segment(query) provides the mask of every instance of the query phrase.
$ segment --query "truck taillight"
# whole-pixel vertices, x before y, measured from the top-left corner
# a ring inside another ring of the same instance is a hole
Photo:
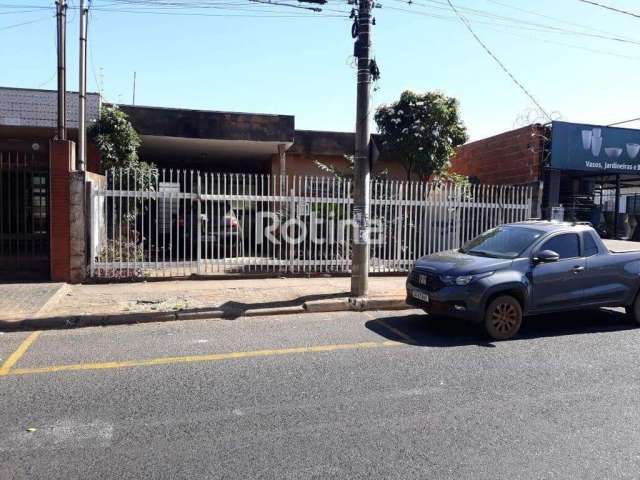
[[[227,217],[226,216],[225,221],[226,226],[232,230],[234,230],[238,229],[239,225],[239,222],[234,218]]]

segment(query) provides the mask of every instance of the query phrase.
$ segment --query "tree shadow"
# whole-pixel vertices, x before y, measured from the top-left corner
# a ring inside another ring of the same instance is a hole
[[[410,314],[385,317],[369,321],[364,325],[371,331],[385,338],[406,343],[410,345],[429,347],[446,347],[472,345],[493,348],[495,341],[489,338],[483,330],[482,326],[454,319],[424,314]],[[627,318],[622,309],[599,309],[595,310],[582,310],[528,317],[524,319],[521,330],[513,340],[517,340],[559,336],[622,331],[636,328]]]

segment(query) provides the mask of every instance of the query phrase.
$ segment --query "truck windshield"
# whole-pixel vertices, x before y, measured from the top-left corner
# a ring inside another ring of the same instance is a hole
[[[490,230],[484,233],[470,241],[459,250],[462,253],[473,255],[509,259],[516,258],[529,246],[545,232],[531,228],[508,226],[502,226]]]

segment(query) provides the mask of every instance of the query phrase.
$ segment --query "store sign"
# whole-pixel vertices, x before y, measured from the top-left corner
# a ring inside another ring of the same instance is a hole
[[[552,122],[552,139],[551,166],[558,169],[610,173],[640,173],[640,130],[560,122]]]

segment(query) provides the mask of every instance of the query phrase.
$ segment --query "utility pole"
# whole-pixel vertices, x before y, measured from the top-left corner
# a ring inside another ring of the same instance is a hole
[[[57,34],[57,67],[58,75],[57,124],[57,136],[58,140],[66,140],[66,13],[67,5],[66,0],[56,0]]]
[[[136,71],[134,71],[133,78],[133,86],[132,101],[132,105],[135,105],[136,89]]]
[[[357,59],[357,99],[355,145],[354,198],[354,211],[353,215],[355,226],[352,256],[351,295],[357,298],[366,296],[368,289],[370,226],[370,137],[369,119],[371,80],[372,82],[370,53],[371,41],[371,18],[372,0],[359,0],[357,19],[357,34],[354,52]]]
[[[79,5],[80,31],[79,44],[79,92],[78,96],[79,100],[78,113],[78,157],[77,169],[84,172],[86,164],[86,94],[87,66],[87,32],[88,8],[85,7],[85,0],[80,0]]]

